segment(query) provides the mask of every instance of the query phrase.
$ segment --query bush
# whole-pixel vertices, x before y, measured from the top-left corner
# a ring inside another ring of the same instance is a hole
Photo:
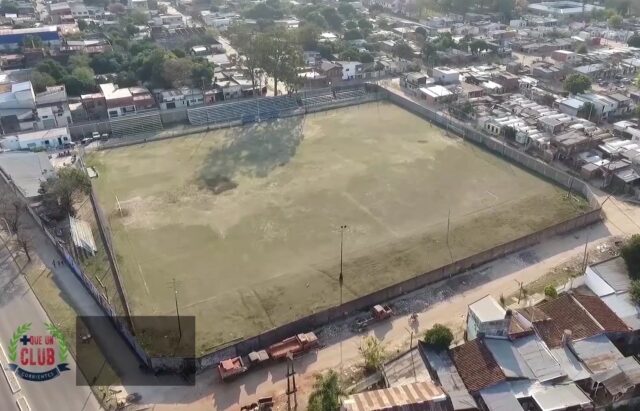
[[[621,255],[625,262],[631,278],[634,279],[640,279],[640,235],[635,234],[625,243],[621,249]]]
[[[544,293],[546,297],[552,298],[552,299],[557,297],[557,295],[558,295],[555,287],[551,284],[548,284],[544,289]]]
[[[630,294],[632,299],[636,304],[640,304],[640,280],[633,280],[631,283],[630,290]]]
[[[364,367],[367,372],[374,372],[381,368],[386,357],[386,353],[381,341],[374,336],[368,336],[363,339],[359,350],[364,360]]]
[[[427,330],[424,337],[424,341],[427,346],[440,350],[447,350],[453,340],[453,334],[451,330],[447,327],[443,325],[439,324],[435,324],[431,329]]]

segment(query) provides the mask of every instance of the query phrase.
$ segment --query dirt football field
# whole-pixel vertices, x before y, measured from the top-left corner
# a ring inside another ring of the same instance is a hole
[[[117,255],[134,315],[175,314],[172,280],[176,281],[181,315],[196,315],[198,354],[231,340],[252,335],[339,303],[340,225],[347,225],[344,235],[344,298],[345,302],[451,262],[446,243],[447,219],[450,212],[450,243],[453,259],[460,259],[582,213],[587,203],[569,199],[561,189],[471,144],[445,135],[444,131],[390,103],[373,103],[332,111],[97,152],[87,158],[100,174],[93,182],[110,225]]]

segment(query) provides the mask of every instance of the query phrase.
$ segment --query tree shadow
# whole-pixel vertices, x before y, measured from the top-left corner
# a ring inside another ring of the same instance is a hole
[[[201,186],[210,190],[217,194],[235,188],[237,184],[234,179],[238,176],[246,176],[264,178],[277,167],[287,164],[294,155],[303,138],[303,121],[302,117],[298,116],[259,123],[248,126],[231,128],[226,132],[226,140],[223,145],[212,148],[206,157],[198,177],[198,181]]]

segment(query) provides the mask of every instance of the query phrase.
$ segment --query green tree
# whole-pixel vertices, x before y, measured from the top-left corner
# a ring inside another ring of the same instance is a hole
[[[590,121],[597,121],[599,117],[596,107],[593,103],[589,102],[584,102],[582,106],[578,111],[578,116],[586,119]]]
[[[586,45],[587,44],[581,43],[576,47],[576,52],[579,54],[586,54],[588,53],[588,49]]]
[[[31,82],[34,88],[34,91],[37,93],[45,91],[47,87],[56,85],[56,82],[54,78],[48,74],[37,71],[33,71],[31,75]]]
[[[191,58],[174,58],[172,59],[166,59],[163,64],[163,77],[166,83],[170,85],[170,87],[177,88],[187,86],[191,84],[191,76],[193,65]]]
[[[75,54],[71,56],[70,55],[67,66],[72,68],[82,67],[89,67],[91,62],[91,58],[88,55],[84,54]]]
[[[397,41],[393,47],[392,52],[395,56],[396,56],[403,59],[411,59],[415,58],[413,49],[405,42],[403,41]]]
[[[339,31],[342,27],[343,20],[342,18],[335,8],[331,7],[325,7],[321,12],[328,25],[331,29]]]
[[[60,218],[64,218],[68,215],[75,216],[75,210],[73,205],[75,196],[81,193],[88,194],[91,188],[91,184],[88,176],[80,169],[70,167],[66,167],[59,170],[56,177],[53,177],[42,183],[40,191],[43,196],[43,202],[50,215]]]
[[[386,351],[381,341],[376,337],[371,335],[363,338],[359,350],[364,362],[364,367],[367,372],[373,372],[379,370],[382,366],[386,358]]]
[[[39,36],[27,35],[23,40],[23,47],[28,48],[42,48],[43,44],[42,40]]]
[[[424,341],[426,345],[432,348],[439,350],[444,350],[448,349],[451,344],[453,340],[453,334],[451,330],[447,327],[441,324],[435,323],[433,327],[426,331],[424,337]]]
[[[88,23],[83,19],[78,19],[77,23],[79,31],[86,31],[88,27]]]
[[[636,33],[629,37],[629,38],[627,41],[628,46],[640,48],[640,35],[637,33]]]
[[[307,23],[315,25],[318,27],[323,28],[323,29],[328,27],[328,24],[324,17],[320,12],[316,11],[311,13],[306,16],[305,21]]]
[[[255,40],[257,53],[260,60],[260,66],[273,78],[274,86],[274,92],[277,96],[278,86],[279,82],[283,82],[291,88],[297,85],[299,79],[298,74],[298,69],[303,64],[301,51],[290,34],[286,30],[278,29],[273,31],[257,35]]]
[[[203,59],[194,61],[191,70],[191,81],[193,86],[203,87],[206,89],[211,85],[214,74],[214,66],[206,60]]]
[[[358,30],[349,30],[345,32],[344,36],[344,40],[347,41],[353,40],[362,39],[363,37],[362,33]]]
[[[282,9],[276,8],[266,3],[258,3],[244,13],[245,17],[252,19],[261,20],[274,20],[282,18],[284,14]]]
[[[357,16],[357,12],[356,10],[351,4],[347,3],[340,3],[338,6],[337,10],[341,16],[345,19],[349,19],[353,18]]]
[[[607,19],[607,24],[611,27],[616,29],[621,27],[623,22],[623,20],[621,16],[617,14],[615,14]]]
[[[48,74],[58,83],[62,81],[63,77],[67,75],[68,73],[66,69],[56,61],[50,59],[46,59],[41,62],[37,65],[35,70],[44,73]]]
[[[544,288],[544,292],[545,296],[550,298],[552,299],[556,298],[558,294],[556,289],[551,283]]]
[[[590,78],[584,75],[580,74],[571,74],[565,79],[564,84],[564,89],[572,94],[578,94],[583,93],[591,87],[591,82]]]
[[[631,282],[630,289],[630,295],[632,300],[635,304],[640,305],[640,280],[634,280]]]
[[[635,280],[640,280],[640,234],[634,234],[630,239],[625,242],[620,251],[623,259],[627,267],[630,277]]]
[[[340,409],[340,399],[345,394],[343,388],[342,390],[338,375],[335,370],[331,370],[324,375],[316,374],[312,392],[309,397],[308,406],[307,411],[335,411]]]
[[[345,29],[348,30],[357,30],[358,28],[357,22],[350,20],[345,23]]]
[[[469,47],[471,53],[477,55],[481,53],[481,52],[489,49],[489,45],[483,40],[481,39],[477,39],[470,42]]]
[[[360,18],[362,19],[358,20],[358,27],[363,31],[369,31],[373,29],[373,25],[369,20],[365,18]]]

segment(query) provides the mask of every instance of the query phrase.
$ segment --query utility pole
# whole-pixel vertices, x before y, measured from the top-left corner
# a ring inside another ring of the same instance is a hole
[[[173,278],[173,286],[175,305],[176,313],[178,326],[179,336],[179,342],[181,341],[182,337],[181,321],[180,318],[178,300],[178,292],[176,288],[175,278]]]
[[[454,262],[452,253],[449,240],[450,230],[450,222],[451,208],[449,208],[448,215],[447,223],[446,242],[446,243],[449,253],[452,264]]]
[[[293,409],[297,409],[298,404],[297,401],[297,389],[295,376],[296,374],[294,367],[293,359],[293,355],[290,351],[287,355],[287,392],[286,390],[287,398],[287,408],[289,411]],[[291,399],[293,395],[294,404],[292,409]]]
[[[339,309],[342,317],[343,292],[343,250],[344,230],[348,227],[345,225],[340,225],[340,237],[341,235],[340,244],[340,271],[339,276],[340,298],[340,302]],[[340,371],[342,375],[343,363],[343,358],[342,339],[340,342]]]
[[[414,382],[418,383],[417,379],[417,376],[415,366],[413,351],[413,344],[414,330],[405,327],[410,334],[410,349],[411,361],[414,378]]]

